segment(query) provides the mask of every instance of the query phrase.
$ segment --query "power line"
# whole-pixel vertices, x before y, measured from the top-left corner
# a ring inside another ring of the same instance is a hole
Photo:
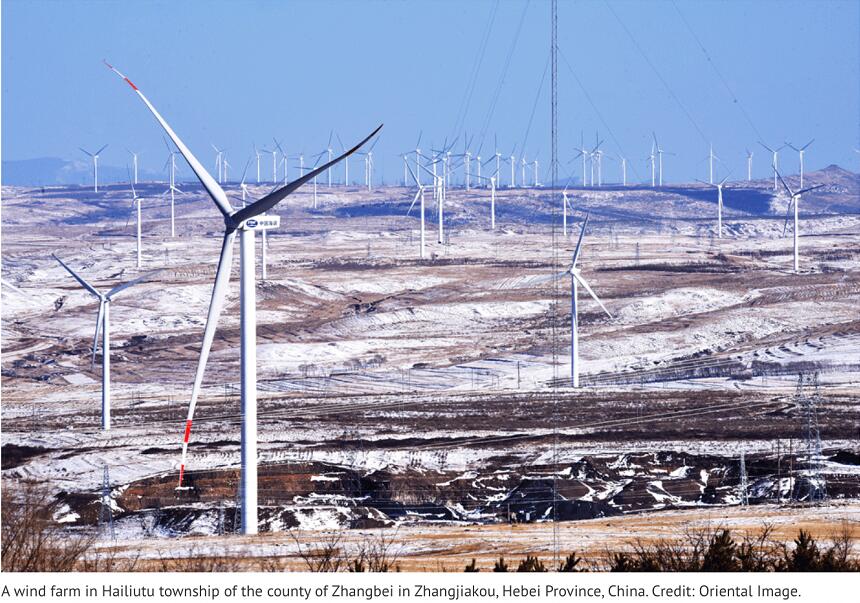
[[[608,131],[610,136],[617,147],[626,157],[627,155],[614,133],[600,111],[586,88],[574,70],[571,64],[563,53],[559,50],[561,56],[568,68],[572,76],[579,86],[587,100],[598,117],[603,127]],[[639,174],[635,167],[634,162],[631,162],[630,165],[637,180],[641,179]]]
[[[699,134],[704,142],[708,144],[709,140],[687,109],[677,96],[647,55],[636,39],[617,13],[612,7],[608,0],[605,0],[606,5],[627,34],[643,58],[664,86],[672,98],[684,113],[687,118]]]
[[[707,61],[714,71],[732,99],[733,104],[737,105],[744,117],[755,133],[759,140],[765,140],[746,111],[743,105],[737,97],[725,78],[715,64],[710,55],[682,13],[675,0],[671,0],[673,6],[690,33],[701,49]]]
[[[538,104],[545,80],[546,75],[551,63],[551,57],[548,57],[536,95],[531,112],[526,131],[522,142],[521,153],[524,156],[528,138]]]
[[[481,130],[480,147],[482,147],[499,98],[509,67],[511,60],[519,39],[527,10],[530,4],[530,0],[524,6],[516,32],[506,58],[501,75],[496,87],[485,121]]]
[[[495,20],[499,5],[499,0],[497,0],[493,7],[480,45],[478,54],[473,65],[469,82],[460,103],[454,128],[451,134],[452,139],[460,130],[465,121],[478,78],[485,53],[489,37]]]

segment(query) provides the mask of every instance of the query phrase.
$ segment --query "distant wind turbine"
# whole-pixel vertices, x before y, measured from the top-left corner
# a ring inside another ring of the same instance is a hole
[[[105,432],[111,429],[110,380],[110,304],[114,297],[122,291],[135,285],[157,274],[160,270],[145,274],[133,280],[110,289],[107,293],[103,294],[55,255],[51,256],[85,289],[99,300],[99,306],[92,352],[92,365],[94,365],[98,344],[99,329],[102,333],[102,389],[101,427]]]
[[[94,185],[94,192],[98,192],[98,160],[99,156],[102,151],[107,148],[108,144],[105,144],[98,150],[94,153],[91,153],[82,148],[78,147],[81,151],[92,158],[93,163]]]
[[[806,144],[799,148],[796,147],[790,143],[786,141],[785,145],[798,152],[799,156],[799,179],[800,177],[799,186],[802,190],[803,187],[804,177],[804,156],[805,150],[814,142],[814,138]]]
[[[784,225],[783,236],[785,236],[786,229],[791,211],[793,205],[793,218],[794,222],[793,227],[793,251],[794,269],[795,273],[799,273],[799,204],[802,194],[823,187],[824,184],[814,186],[794,192],[787,184],[777,170],[777,176],[788,194],[790,199],[787,209],[785,224]]]

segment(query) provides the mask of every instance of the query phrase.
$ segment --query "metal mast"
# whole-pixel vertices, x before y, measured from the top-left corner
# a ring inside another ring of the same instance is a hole
[[[553,274],[558,274],[559,267],[558,241],[557,237],[558,203],[556,187],[558,178],[557,109],[557,55],[558,45],[557,32],[558,10],[557,0],[552,0],[551,5],[551,153],[550,179],[552,210],[552,226]],[[552,501],[553,527],[553,552],[555,569],[560,567],[559,550],[558,506],[558,477],[559,447],[557,426],[558,410],[557,397],[553,397],[553,408],[554,433],[553,468],[553,497]],[[553,383],[558,388],[559,382],[558,359],[559,355],[558,320],[558,310],[560,295],[560,279],[554,279],[551,325],[553,377]]]

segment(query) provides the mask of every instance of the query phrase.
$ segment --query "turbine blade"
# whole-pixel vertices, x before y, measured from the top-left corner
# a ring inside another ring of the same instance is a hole
[[[418,180],[415,173],[409,164],[408,160],[406,160],[406,166],[409,172],[416,184],[418,184]],[[414,205],[414,200],[413,203]]]
[[[236,231],[230,231],[225,234],[207,316],[203,339],[194,382],[184,433],[181,458],[179,483],[181,487],[184,472],[190,433],[194,412],[199,394],[208,357],[214,337],[218,319],[222,310],[228,288],[231,269],[233,250],[233,245],[236,235]]]
[[[117,286],[110,290],[105,297],[109,300],[113,299],[117,294],[124,290],[142,282],[146,281],[152,277],[162,272],[165,269],[160,269],[146,273],[137,278]]]
[[[583,239],[584,233],[586,229],[589,217],[587,213],[584,222],[581,229],[573,257],[572,264],[575,267],[579,257],[581,249],[581,244]]]
[[[419,186],[419,190],[416,193],[406,215],[408,216],[418,199],[422,191],[422,190]]]
[[[793,204],[795,201],[795,197],[791,195],[791,198],[787,208],[786,216],[782,235],[783,239],[786,235],[787,225],[790,218],[791,211]]]
[[[304,184],[318,174],[352,154],[360,148],[369,140],[381,130],[382,124],[355,146],[331,161],[326,163],[255,202],[236,212],[233,217],[236,224],[267,211]]]
[[[108,144],[106,144],[102,146],[94,155],[100,155],[102,151],[108,147]]]
[[[794,193],[792,192],[790,188],[784,180],[778,170],[775,170],[779,180],[782,184],[788,193],[789,196],[793,198],[794,197]]]
[[[103,321],[104,307],[104,300],[100,300],[94,337],[92,351],[91,370],[94,366],[95,360],[98,344],[98,339],[101,325]]]
[[[807,143],[807,144],[800,148],[802,149],[799,150],[804,150],[810,146],[814,141],[815,140],[814,138]]]
[[[101,294],[89,283],[74,271],[67,265],[57,256],[54,254],[51,256],[58,261],[81,285],[91,293],[97,297],[101,299]]]
[[[599,305],[607,315],[610,318],[614,318],[611,314],[606,308],[601,301],[588,284],[583,277],[575,272],[572,272],[573,277],[582,285],[591,296]]]
[[[800,195],[805,193],[822,187],[826,185],[824,184],[821,184],[803,189],[794,194],[797,196],[801,196]]]
[[[105,61],[105,63],[111,70],[128,83],[141,99],[174,143],[219,209],[224,216],[229,216],[233,211],[225,192],[186,146],[146,97],[127,77]]]

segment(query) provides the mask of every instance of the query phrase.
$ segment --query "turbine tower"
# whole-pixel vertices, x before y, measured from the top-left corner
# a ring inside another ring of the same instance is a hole
[[[82,152],[91,157],[93,162],[94,186],[94,192],[98,192],[98,159],[101,152],[106,148],[107,148],[108,144],[105,144],[98,150],[94,153],[91,153],[80,147],[79,148]]]
[[[122,291],[143,281],[160,272],[160,270],[145,274],[133,280],[110,289],[105,295],[74,271],[57,256],[52,254],[53,258],[85,289],[99,300],[99,306],[93,343],[91,364],[94,366],[98,343],[99,330],[101,329],[102,335],[102,386],[101,429],[105,431],[110,430],[111,422],[110,388],[110,304],[113,298]]]
[[[179,480],[181,487],[193,414],[201,387],[203,375],[215,332],[217,322],[225,301],[231,268],[234,242],[238,231],[240,240],[241,318],[241,396],[242,400],[241,475],[240,483],[242,516],[241,523],[243,534],[257,534],[257,510],[256,328],[254,231],[279,226],[280,220],[278,215],[257,219],[260,215],[272,208],[298,188],[348,155],[354,153],[381,129],[381,125],[357,145],[335,159],[309,172],[242,209],[234,210],[226,194],[143,94],[125,75],[107,63],[108,67],[131,86],[180,151],[223,216],[225,227],[221,251],[213,288],[184,434]]]
[[[747,181],[750,182],[751,180],[752,165],[753,153],[748,149],[746,149],[747,157],[747,168],[748,176]]]

